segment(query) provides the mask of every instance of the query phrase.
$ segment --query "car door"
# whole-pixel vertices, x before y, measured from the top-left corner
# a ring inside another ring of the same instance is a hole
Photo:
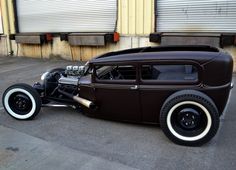
[[[95,92],[96,99],[96,103],[98,106],[100,116],[106,118],[111,119],[115,119],[131,121],[141,121],[141,116],[139,98],[139,94],[137,80],[138,77],[137,66],[133,64],[102,64],[94,66],[94,77],[93,77]]]
[[[190,89],[196,88],[199,83],[199,70],[200,70],[199,66],[195,63],[187,61],[167,61],[169,62],[163,61],[156,62],[146,63],[141,63],[139,67],[140,69],[140,84],[139,88],[140,94],[140,103],[142,107],[142,118],[143,122],[154,123],[159,123],[159,114],[162,106],[165,101],[170,95],[179,90],[192,88]]]

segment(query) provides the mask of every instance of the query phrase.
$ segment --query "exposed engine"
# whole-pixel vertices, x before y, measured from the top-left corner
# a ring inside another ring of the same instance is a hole
[[[84,66],[67,66],[65,72],[66,75],[69,76],[81,76],[84,72]]]
[[[78,85],[78,81],[81,75],[83,75],[84,71],[84,66],[67,66],[65,71],[64,74],[62,74],[58,81],[59,84],[76,85],[74,86]]]
[[[86,99],[80,97],[79,94],[78,84],[80,77],[84,75],[85,70],[85,66],[67,66],[66,69],[61,68],[57,68],[44,73],[41,77],[41,79],[43,82],[42,84],[38,82],[34,84],[33,88],[38,91],[41,96],[42,102],[44,104],[46,104],[50,102],[50,100],[56,101],[58,102],[69,103],[74,106],[78,104],[82,105],[88,108],[95,108],[95,106],[93,102]],[[48,96],[45,99],[44,96]]]
[[[53,69],[47,72],[42,75],[41,80],[43,81],[42,85],[41,83],[37,83],[33,86],[42,96],[46,96],[49,98],[59,99],[63,99],[72,98],[65,95],[67,93],[72,95],[73,96],[78,94],[78,83],[81,76],[83,76],[84,72],[84,66],[68,66],[64,69],[60,68]]]

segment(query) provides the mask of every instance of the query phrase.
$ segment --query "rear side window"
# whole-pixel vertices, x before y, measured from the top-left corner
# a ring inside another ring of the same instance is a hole
[[[179,81],[194,82],[198,80],[198,72],[196,67],[192,65],[142,65],[141,70],[141,78],[144,80],[148,80],[167,81]]]
[[[96,78],[99,80],[136,80],[136,67],[131,65],[105,65],[103,66],[96,66]]]

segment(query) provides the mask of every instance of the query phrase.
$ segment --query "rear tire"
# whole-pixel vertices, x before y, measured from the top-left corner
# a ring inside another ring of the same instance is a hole
[[[163,105],[161,110],[160,117],[160,124],[163,131],[168,138],[177,144],[191,146],[196,146],[204,144],[211,140],[215,135],[219,127],[219,114],[217,109],[213,101],[206,95],[201,92],[193,90],[184,90],[175,93],[169,97],[167,99]]]
[[[41,108],[41,99],[37,91],[31,86],[27,84],[15,84],[6,89],[3,95],[2,99],[3,105],[7,113],[14,118],[20,120],[24,120],[33,119],[39,112]]]

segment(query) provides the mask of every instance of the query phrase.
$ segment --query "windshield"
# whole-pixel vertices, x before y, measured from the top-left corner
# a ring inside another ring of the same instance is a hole
[[[87,74],[92,74],[93,70],[92,66],[89,65],[89,62],[86,62],[85,66],[84,64],[84,76],[89,75]]]
[[[104,74],[110,71],[115,67],[113,66],[100,66],[96,67],[96,75],[100,76],[98,75],[103,74]]]

